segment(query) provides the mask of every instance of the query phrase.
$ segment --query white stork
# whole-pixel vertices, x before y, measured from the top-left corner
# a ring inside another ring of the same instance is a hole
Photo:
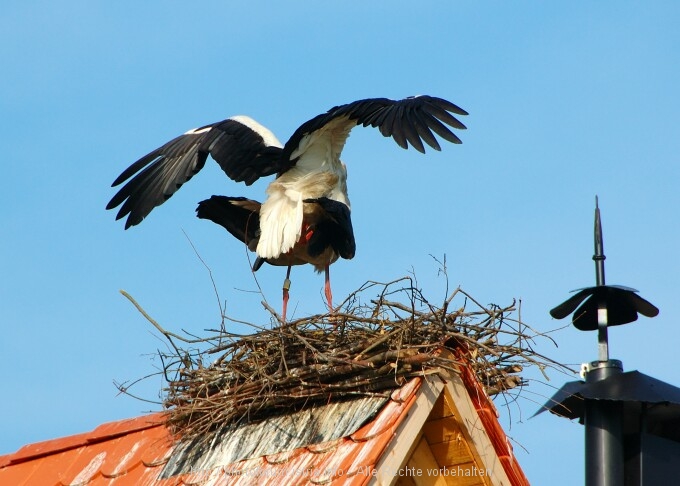
[[[383,98],[366,99],[338,106],[302,124],[283,146],[272,132],[249,117],[238,116],[188,131],[141,158],[125,170],[111,185],[116,186],[130,179],[112,198],[106,209],[120,207],[116,219],[127,217],[125,229],[138,224],[156,207],[173,195],[180,187],[202,168],[209,154],[232,180],[250,185],[261,177],[277,174],[268,187],[264,204],[243,198],[215,196],[198,204],[197,216],[220,224],[258,255],[252,270],[257,270],[264,262],[288,267],[285,284],[282,317],[285,322],[291,265],[311,263],[318,272],[325,271],[325,293],[329,309],[333,309],[328,267],[339,258],[351,259],[356,254],[346,182],[347,172],[340,155],[351,130],[358,125],[377,127],[384,136],[393,138],[404,150],[410,145],[420,152],[425,153],[423,141],[436,150],[442,149],[433,133],[452,143],[462,142],[446,125],[460,130],[466,128],[454,115],[467,115],[466,111],[444,99],[427,96],[416,96],[397,101]]]

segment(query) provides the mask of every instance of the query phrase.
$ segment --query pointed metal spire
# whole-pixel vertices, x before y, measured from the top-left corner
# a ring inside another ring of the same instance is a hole
[[[600,212],[597,195],[595,199],[596,204],[595,211],[594,242],[595,252],[593,256],[596,266],[596,286],[601,288],[605,286],[604,260],[606,259],[603,248],[603,239]],[[606,300],[600,295],[597,301],[598,346],[598,360],[603,362],[609,360],[608,335],[607,329],[608,323],[608,312]]]
[[[595,209],[595,216],[594,239],[595,252],[593,259],[596,265],[596,286],[605,286],[605,281],[604,260],[606,259],[603,248],[603,238],[600,213],[598,201],[598,197],[596,195],[595,200],[596,204]]]

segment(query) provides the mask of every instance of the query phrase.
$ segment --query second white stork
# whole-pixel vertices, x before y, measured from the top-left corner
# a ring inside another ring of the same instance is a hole
[[[272,132],[249,117],[238,116],[191,130],[170,141],[136,161],[113,182],[113,187],[127,181],[108,203],[107,210],[120,206],[116,219],[127,217],[125,228],[138,224],[157,206],[165,201],[202,168],[209,154],[232,180],[250,185],[261,177],[277,174],[268,187],[264,203],[242,198],[215,196],[198,204],[197,216],[220,224],[258,255],[252,270],[257,270],[264,262],[288,267],[284,288],[283,319],[286,315],[290,269],[292,265],[310,263],[320,272],[325,271],[325,291],[328,307],[333,310],[329,266],[339,258],[351,259],[356,254],[347,187],[347,171],[340,155],[351,130],[357,125],[377,127],[385,137],[392,137],[404,150],[411,146],[424,154],[424,142],[435,150],[441,149],[435,134],[452,143],[462,142],[448,127],[466,129],[454,115],[467,115],[466,111],[444,99],[428,96],[416,96],[397,101],[384,98],[365,99],[334,107],[302,124],[283,146]]]

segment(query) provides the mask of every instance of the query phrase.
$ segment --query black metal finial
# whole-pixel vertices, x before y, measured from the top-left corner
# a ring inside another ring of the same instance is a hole
[[[596,204],[595,209],[595,217],[594,240],[595,252],[593,258],[596,265],[596,286],[605,286],[604,260],[606,259],[603,248],[603,238],[600,213],[597,195],[595,199]]]
[[[606,318],[605,327],[626,324],[637,320],[638,313],[648,317],[655,317],[659,311],[654,305],[637,295],[638,290],[628,287],[605,284],[603,240],[600,211],[597,196],[596,198],[595,221],[595,254],[593,258],[596,264],[596,286],[577,290],[573,296],[550,311],[551,317],[561,319],[573,313],[572,322],[577,329],[586,331],[599,329],[603,314],[602,309],[606,309]]]

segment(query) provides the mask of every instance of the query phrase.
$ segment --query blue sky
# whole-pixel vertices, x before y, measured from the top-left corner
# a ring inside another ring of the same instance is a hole
[[[460,286],[482,303],[506,304],[521,298],[523,320],[543,332],[565,324],[549,317],[548,310],[567,298],[569,290],[594,284],[592,231],[595,194],[601,199],[608,283],[633,286],[661,309],[660,316],[610,331],[612,356],[622,360],[627,371],[635,369],[680,386],[669,359],[677,353],[677,305],[680,235],[677,224],[680,136],[678,125],[680,73],[680,6],[675,2],[432,2],[258,2],[56,2],[10,0],[0,18],[0,147],[3,159],[0,183],[0,363],[4,371],[0,454],[12,452],[24,444],[86,431],[104,422],[133,416],[158,407],[119,395],[112,381],[132,380],[154,372],[159,364],[153,353],[164,344],[118,290],[126,289],[166,328],[197,333],[220,324],[220,312],[208,272],[192,249],[189,238],[211,270],[230,317],[256,323],[267,323],[242,247],[218,226],[194,218],[195,203],[213,193],[262,199],[266,181],[248,188],[228,180],[212,163],[139,226],[127,231],[103,208],[114,192],[109,183],[134,160],[186,130],[238,114],[250,115],[285,140],[301,123],[335,105],[363,98],[429,94],[449,99],[469,111],[462,146],[445,145],[442,153],[405,151],[370,128],[353,131],[342,157],[347,164],[358,256],[331,267],[335,296],[339,300],[368,280],[389,281],[414,271],[426,294],[443,297],[445,284],[431,255],[447,259],[450,286]],[[553,372],[548,384],[534,382],[510,408],[497,403],[521,464],[533,484],[579,484],[583,476],[583,430],[580,425],[547,414],[527,419],[569,377]],[[537,350],[561,362],[577,365],[596,358],[596,336],[568,327],[553,334],[560,347],[538,341]],[[296,315],[323,312],[322,279],[309,268],[295,268],[291,300]],[[267,299],[278,307],[283,270],[267,266],[257,274]],[[155,400],[163,382],[154,377],[141,383],[135,392]]]

